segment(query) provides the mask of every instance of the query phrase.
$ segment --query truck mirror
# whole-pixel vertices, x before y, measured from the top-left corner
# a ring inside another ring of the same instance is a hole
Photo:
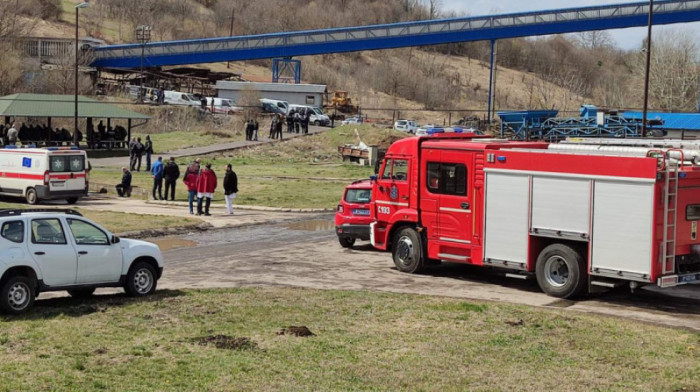
[[[110,241],[114,244],[116,244],[120,242],[120,238],[116,236],[112,236],[112,241]]]
[[[372,175],[371,177],[370,175],[370,180],[372,181],[376,181],[377,179],[377,175]]]

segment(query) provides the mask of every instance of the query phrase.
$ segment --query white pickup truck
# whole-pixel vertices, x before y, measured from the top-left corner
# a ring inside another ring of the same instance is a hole
[[[0,310],[10,314],[24,313],[33,305],[35,297],[41,292],[66,290],[73,297],[91,296],[97,287],[123,287],[129,296],[145,296],[153,293],[163,270],[163,258],[157,245],[142,241],[120,238],[73,210],[59,210],[43,209],[19,210],[0,210]]]

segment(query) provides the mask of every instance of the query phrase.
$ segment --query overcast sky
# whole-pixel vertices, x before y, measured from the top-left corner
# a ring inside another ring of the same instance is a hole
[[[477,16],[496,13],[502,13],[523,12],[574,7],[582,7],[594,5],[629,3],[639,1],[612,0],[518,0],[442,0],[442,7],[444,11],[450,11],[465,12],[473,16]],[[610,31],[616,44],[623,49],[632,49],[640,47],[643,39],[646,35],[646,28],[631,28],[633,29],[614,30]],[[691,23],[666,26],[655,26],[654,31],[668,29],[675,29],[688,30],[700,37],[700,23]]]

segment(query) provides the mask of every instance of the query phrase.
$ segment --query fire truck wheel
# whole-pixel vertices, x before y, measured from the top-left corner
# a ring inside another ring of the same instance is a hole
[[[342,247],[345,248],[351,248],[354,244],[356,239],[355,238],[347,237],[338,237],[339,242]]]
[[[409,273],[418,273],[423,269],[424,265],[423,245],[419,234],[412,228],[407,227],[398,230],[394,236],[392,246],[392,256],[395,264],[399,271]]]
[[[549,295],[561,298],[569,298],[574,297],[580,294],[586,286],[586,263],[584,258],[579,251],[567,245],[561,244],[553,244],[548,246],[542,251],[538,257],[536,267],[536,277],[539,285],[542,290]]]
[[[28,188],[26,192],[26,200],[29,205],[33,205],[37,204],[38,200],[36,192],[37,191],[33,188]]]

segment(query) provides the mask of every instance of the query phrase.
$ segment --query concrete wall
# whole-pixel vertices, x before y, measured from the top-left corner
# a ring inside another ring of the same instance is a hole
[[[263,98],[287,101],[291,104],[306,105],[317,106],[321,107],[323,104],[323,94],[319,93],[306,93],[284,92],[259,92],[259,98]],[[243,91],[220,89],[218,92],[218,97],[228,99],[232,99],[237,103],[242,92]],[[313,98],[313,101],[307,101],[307,96]]]

